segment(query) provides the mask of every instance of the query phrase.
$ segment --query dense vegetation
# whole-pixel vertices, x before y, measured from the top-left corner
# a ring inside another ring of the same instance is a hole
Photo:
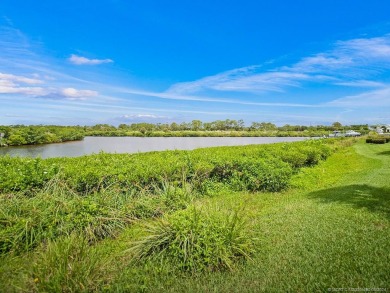
[[[149,291],[156,292],[190,292],[213,291],[223,292],[284,291],[304,292],[325,291],[329,288],[384,288],[387,284],[390,259],[388,253],[389,237],[390,187],[388,182],[389,166],[389,145],[358,144],[355,151],[349,146],[354,139],[328,139],[269,145],[229,147],[128,155],[100,154],[78,158],[36,159],[1,157],[0,163],[0,287],[7,291],[82,292],[98,291],[131,292]]]
[[[268,191],[278,191],[287,187],[291,175],[301,167],[314,165],[331,155],[333,140],[326,141],[320,140],[310,140],[302,142],[267,145],[254,145],[234,147],[221,147],[188,151],[171,151],[137,154],[107,154],[103,153],[79,158],[53,158],[43,160],[39,158],[12,158],[7,156],[0,159],[0,192],[22,192],[33,194],[41,189],[54,178],[81,195],[90,194],[108,189],[123,194],[132,194],[140,192],[152,192],[164,188],[166,184],[172,185],[176,188],[183,188],[188,184],[200,191],[206,192],[210,183],[227,184],[235,190]]]
[[[235,147],[224,147],[186,151],[172,151],[138,154],[100,154],[75,158],[63,158],[41,159],[0,157],[0,193],[4,195],[1,200],[0,208],[1,212],[0,253],[28,251],[46,239],[52,239],[75,232],[83,232],[90,242],[114,235],[128,224],[137,219],[160,216],[166,212],[185,208],[194,198],[212,195],[222,189],[238,191],[267,191],[276,192],[287,188],[292,175],[305,166],[313,166],[330,155],[336,146],[333,141],[312,140],[303,142],[271,145],[258,145]]]
[[[17,125],[15,126],[0,126],[0,133],[2,134],[0,138],[0,146],[13,146],[26,145],[43,144],[64,142],[69,141],[82,140],[85,135],[84,129],[78,126],[45,126],[41,125],[37,126],[31,126]]]
[[[233,120],[227,119],[210,122],[203,122],[199,120],[194,120],[189,123],[154,124],[148,123],[121,124],[117,127],[106,124],[99,124],[92,126],[46,126],[42,125],[34,126],[14,125],[16,126],[0,126],[0,146],[12,146],[54,143],[77,140],[81,140],[86,136],[119,136],[162,137],[268,137],[272,136],[287,137],[291,136],[298,137],[321,137],[330,133],[331,131],[344,129],[340,123],[336,122],[329,126],[320,125],[316,126],[290,125],[286,125],[278,127],[274,124],[267,122],[253,122],[250,126],[246,126],[242,120]],[[369,132],[369,125],[349,125],[345,129],[352,129],[365,134]]]

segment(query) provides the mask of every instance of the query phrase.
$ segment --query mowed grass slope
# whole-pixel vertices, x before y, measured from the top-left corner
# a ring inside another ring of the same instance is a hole
[[[390,183],[389,179],[390,157],[390,145],[371,145],[359,143],[354,148],[350,148],[334,155],[326,161],[313,168],[306,169],[293,178],[293,184],[300,187],[284,193],[230,194],[223,194],[217,197],[199,202],[198,205],[205,209],[216,206],[230,210],[239,205],[244,206],[251,230],[258,239],[256,245],[257,249],[250,262],[243,264],[234,270],[226,272],[211,272],[190,276],[182,274],[171,267],[152,262],[138,267],[130,266],[124,269],[116,280],[110,285],[111,290],[144,290],[148,292],[323,292],[333,288],[390,288]]]
[[[302,169],[291,178],[291,186],[287,191],[272,193],[234,192],[228,189],[222,189],[213,196],[196,199],[189,209],[195,208],[203,214],[227,214],[239,211],[240,215],[246,222],[246,232],[254,242],[254,251],[246,262],[238,259],[230,269],[220,270],[184,271],[174,263],[157,257],[135,261],[130,248],[134,242],[145,237],[145,223],[154,224],[158,219],[141,219],[127,228],[115,238],[109,238],[90,245],[86,239],[76,235],[47,241],[30,252],[6,255],[0,261],[0,291],[7,292],[89,292],[93,291],[118,292],[324,292],[331,288],[390,288],[390,176],[390,144],[380,145],[359,143],[354,146],[342,149],[317,165]]]

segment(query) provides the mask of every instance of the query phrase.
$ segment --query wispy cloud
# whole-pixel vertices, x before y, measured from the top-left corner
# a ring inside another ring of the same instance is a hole
[[[387,85],[385,88],[368,91],[355,95],[348,96],[334,100],[326,104],[329,106],[343,107],[354,108],[360,108],[364,107],[365,108],[386,107],[390,107],[390,85]]]
[[[17,75],[0,73],[0,81],[19,82],[29,84],[39,84],[43,83],[43,81],[39,79],[35,78],[30,78],[23,76],[19,76]],[[35,75],[34,77],[36,77]]]
[[[40,44],[35,43],[34,46],[31,42],[28,37],[19,30],[11,26],[0,26],[0,51],[1,53],[0,60],[12,59],[16,56],[22,56],[31,57],[34,55],[33,50]]]
[[[45,93],[45,89],[41,87],[30,87],[18,86],[16,87],[12,85],[7,84],[5,85],[0,83],[0,94],[21,94],[33,96],[38,95],[44,94]]]
[[[268,91],[283,92],[281,85],[288,86],[299,86],[299,81],[308,79],[310,77],[305,74],[294,72],[280,71],[260,73],[262,74],[256,73],[257,67],[253,66],[236,69],[221,73],[216,75],[203,78],[193,82],[187,82],[176,84],[170,87],[167,92],[179,94],[190,93],[195,93],[204,90],[229,91],[242,91],[251,92]]]
[[[70,87],[66,88],[57,88],[44,84],[44,80],[39,79],[39,75],[34,75],[34,78],[19,75],[0,73],[0,94],[16,94],[38,98],[52,99],[56,100],[60,99],[77,100],[81,100],[89,98],[98,96],[98,92],[91,90],[81,90]],[[38,84],[41,86],[36,86]]]
[[[333,84],[337,85],[351,87],[374,88],[377,88],[386,87],[386,84],[382,82],[373,81],[367,80],[357,80],[355,81],[336,82]]]
[[[370,38],[362,39],[362,38],[336,42],[333,49],[326,52],[319,53],[313,56],[306,57],[290,67],[286,67],[283,69],[294,71],[310,73],[324,74],[345,79],[363,76],[372,76],[390,67],[390,33],[381,37]]]
[[[250,66],[231,70],[190,82],[183,82],[172,85],[167,91],[169,93],[181,94],[194,93],[199,93],[212,90],[222,92],[253,92],[257,93],[266,92],[283,92],[286,88],[293,87],[299,87],[305,82],[333,84],[349,86],[366,87],[380,86],[380,84],[368,79],[372,77],[378,78],[378,75],[390,68],[390,35],[388,34],[381,37],[362,39],[355,39],[336,42],[331,50],[303,58],[296,63],[289,66],[278,67],[267,71],[262,71],[262,67],[258,66]],[[367,79],[364,83],[361,81]]]
[[[72,64],[79,65],[97,65],[107,63],[111,63],[114,61],[110,59],[89,59],[85,57],[72,54],[68,59]]]
[[[44,83],[43,81],[35,78],[31,78],[23,76],[17,75],[12,74],[0,73],[0,94],[17,94],[36,95],[43,94],[45,91],[43,87],[38,87],[33,85]]]
[[[97,91],[89,90],[78,90],[74,88],[65,88],[61,89],[58,89],[50,92],[44,95],[36,96],[34,97],[37,98],[56,100],[85,100],[92,97],[96,97],[98,96],[98,92]]]
[[[254,102],[237,99],[230,99],[207,97],[203,96],[189,95],[182,94],[174,92],[155,92],[138,90],[122,88],[115,88],[119,92],[148,97],[153,97],[163,99],[173,100],[188,101],[193,101],[211,103],[209,102],[217,103],[234,104],[238,105],[261,106],[266,106],[289,107],[302,107],[306,108],[315,107],[319,106],[308,104],[293,103],[261,102]]]
[[[59,60],[48,56],[43,44],[36,40],[32,40],[21,31],[11,26],[0,26],[0,72],[38,79],[42,81],[56,81],[55,84],[63,83],[66,88],[66,84],[76,87],[80,84],[93,84],[93,82],[83,77],[88,76],[84,73],[91,69],[80,65],[75,72],[75,67],[64,64],[63,60]],[[76,63],[83,64],[97,64],[114,62],[110,59],[90,59],[76,55],[72,55],[69,59],[73,56]],[[77,74],[79,72],[82,74]]]
[[[140,113],[142,114],[121,115],[123,116],[116,117],[112,119],[112,122],[117,123],[115,124],[122,123],[126,123],[145,122],[150,122],[155,123],[157,122],[169,120],[170,118],[166,116],[151,114],[144,114]]]
[[[386,35],[382,37],[368,38],[364,38],[354,39],[346,41],[341,41],[337,43],[339,49],[347,54],[352,54],[353,56],[357,56],[361,57],[365,59],[371,59],[373,58],[383,60],[384,57],[389,62],[390,52],[390,34],[386,34]]]

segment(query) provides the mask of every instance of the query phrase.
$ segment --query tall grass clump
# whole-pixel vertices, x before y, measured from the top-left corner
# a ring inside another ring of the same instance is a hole
[[[31,250],[37,246],[41,242],[70,234],[76,232],[84,234],[87,239],[91,242],[110,237],[115,236],[117,232],[123,229],[132,219],[131,214],[126,213],[123,207],[124,202],[113,196],[104,193],[86,196],[80,196],[58,183],[48,183],[49,188],[44,189],[38,194],[33,197],[27,197],[23,194],[18,194],[0,195],[0,254],[8,253],[12,251],[18,253]]]
[[[61,237],[55,240],[50,240],[36,255],[36,259],[33,264],[31,280],[32,278],[36,289],[38,292],[88,292],[95,291],[102,286],[101,282],[108,278],[104,270],[107,262],[94,248],[89,245],[88,239],[77,234],[72,234],[65,237]]]
[[[154,259],[167,261],[177,267],[182,271],[195,273],[207,270],[232,270],[239,259],[248,260],[254,251],[254,239],[249,231],[246,220],[240,210],[235,211],[227,214],[216,211],[203,211],[197,208],[193,207],[179,212],[145,225],[146,235],[141,239],[133,243],[127,252],[132,254],[134,260]]]

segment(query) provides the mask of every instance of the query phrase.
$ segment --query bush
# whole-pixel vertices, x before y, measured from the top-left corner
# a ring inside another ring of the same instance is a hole
[[[381,144],[385,144],[387,141],[388,143],[387,138],[383,137],[371,137],[373,138],[368,138],[366,139],[366,143]]]
[[[371,136],[366,139],[366,143],[380,144],[384,144],[390,142],[390,136],[379,136],[377,133],[375,136]]]
[[[195,272],[209,270],[233,269],[235,261],[239,259],[250,259],[250,255],[254,250],[254,239],[249,232],[245,221],[242,215],[238,210],[230,214],[225,214],[215,211],[202,211],[194,208],[178,212],[164,219],[159,220],[145,226],[147,233],[141,240],[134,242],[128,252],[132,254],[134,260],[139,261],[148,258],[160,260],[165,260],[171,262],[183,271]]]
[[[233,189],[238,190],[261,191],[269,191],[274,192],[279,191],[287,187],[290,178],[292,174],[292,169],[288,164],[276,159],[266,159],[255,161],[248,159],[240,160],[230,163],[224,163],[216,165],[210,175],[211,179],[233,185]]]
[[[76,158],[33,159],[4,157],[0,159],[0,193],[20,191],[32,196],[47,184],[49,180],[55,176],[59,176],[69,187],[80,195],[86,195],[104,191],[108,189],[123,194],[138,192],[158,193],[162,186],[162,182],[169,182],[174,186],[180,187],[184,184],[189,183],[196,189],[202,185],[202,181],[210,179],[228,183],[233,181],[244,188],[248,186],[249,190],[254,191],[262,190],[277,191],[287,187],[286,179],[290,171],[283,163],[287,163],[296,173],[301,167],[314,165],[328,157],[336,146],[331,144],[331,140],[311,140],[302,142],[265,145],[256,145],[233,147],[221,147],[195,150],[191,151],[171,151],[135,154],[108,154],[102,153]],[[253,184],[255,180],[263,183]],[[282,180],[280,184],[274,180]]]

